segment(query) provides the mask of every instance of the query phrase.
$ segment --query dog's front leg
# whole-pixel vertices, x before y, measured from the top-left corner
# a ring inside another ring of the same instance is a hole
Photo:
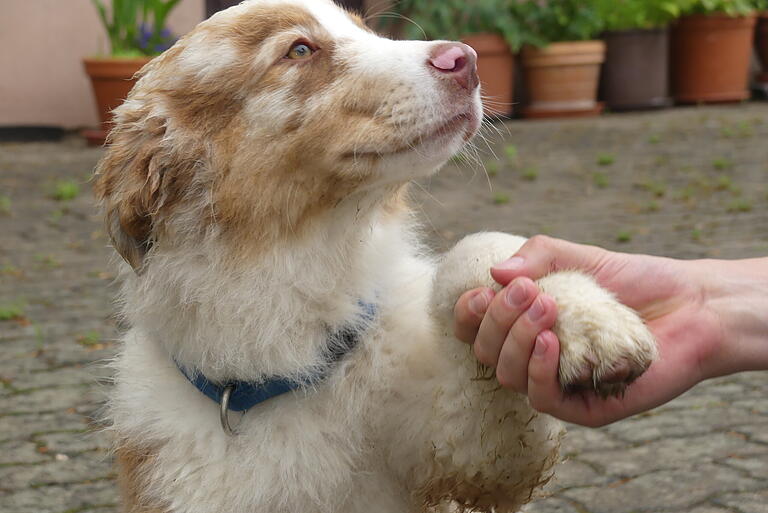
[[[551,476],[551,469],[558,459],[558,449],[562,428],[560,422],[530,409],[524,396],[500,388],[494,377],[479,366],[471,353],[471,348],[452,337],[435,335],[427,342],[413,340],[403,346],[389,390],[381,395],[376,405],[381,444],[387,463],[421,510],[455,501],[476,511],[514,513],[532,497],[532,493]]]
[[[500,388],[492,373],[478,365],[469,346],[456,340],[449,331],[449,324],[434,321],[440,318],[430,305],[434,300],[429,269],[421,271],[402,293],[396,319],[387,324],[385,339],[375,344],[378,361],[373,367],[376,371],[374,382],[381,385],[372,398],[374,426],[374,442],[405,491],[413,497],[416,508],[426,508],[454,501],[479,511],[514,512],[531,497],[532,492],[550,477],[552,465],[557,461],[557,449],[562,429],[558,421],[535,412],[529,407],[525,397]],[[438,268],[436,281],[440,280],[442,270]]]
[[[401,374],[391,385],[395,393],[388,412],[389,432],[394,435],[390,460],[398,469],[416,497],[426,505],[452,500],[480,510],[516,511],[549,476],[551,467],[557,459],[557,449],[561,428],[557,421],[533,411],[524,396],[500,388],[491,369],[479,367],[469,346],[456,340],[452,335],[453,308],[456,300],[465,290],[481,286],[494,286],[488,269],[517,251],[526,239],[498,233],[487,233],[467,237],[443,257],[435,273],[431,304],[428,308],[434,321],[435,336],[418,336],[411,343],[398,345],[404,353],[398,363]],[[554,329],[561,342],[560,380],[563,387],[578,386],[588,381],[598,392],[610,393],[618,391],[646,369],[656,355],[655,342],[640,318],[584,274],[573,272],[558,272],[540,279],[537,284],[556,300],[560,314]],[[631,371],[624,382],[616,382],[611,370],[629,365]]]

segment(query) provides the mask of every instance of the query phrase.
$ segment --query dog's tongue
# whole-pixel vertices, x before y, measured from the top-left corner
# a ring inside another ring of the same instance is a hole
[[[444,70],[453,70],[456,65],[456,61],[465,56],[465,55],[461,48],[457,46],[453,46],[435,56],[431,60],[431,62],[436,68]]]

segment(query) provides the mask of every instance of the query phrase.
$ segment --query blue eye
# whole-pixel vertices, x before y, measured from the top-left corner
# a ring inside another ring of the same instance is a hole
[[[307,58],[311,56],[315,51],[308,45],[304,43],[295,43],[286,55],[286,58],[298,60]]]

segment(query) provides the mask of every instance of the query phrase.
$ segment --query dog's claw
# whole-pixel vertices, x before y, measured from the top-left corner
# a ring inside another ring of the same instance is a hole
[[[590,365],[585,367],[574,382],[562,385],[564,394],[574,395],[589,391],[593,391],[604,400],[610,397],[622,398],[624,395],[628,386],[634,382],[646,369],[641,367],[634,366],[626,360],[622,360],[601,376],[597,377],[594,373],[594,367]]]

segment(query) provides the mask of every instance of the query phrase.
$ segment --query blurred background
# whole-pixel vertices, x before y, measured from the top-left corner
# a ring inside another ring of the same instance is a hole
[[[438,251],[449,247],[464,234],[482,230],[503,230],[528,236],[543,233],[618,250],[688,258],[742,258],[768,255],[768,0],[405,0],[389,2],[367,0],[343,3],[362,14],[374,29],[396,38],[461,39],[477,49],[487,121],[479,137],[438,175],[413,186],[412,202],[421,219],[425,238]],[[0,333],[0,512],[34,513],[117,512],[118,508],[108,438],[98,431],[97,412],[110,377],[102,363],[113,355],[121,328],[112,308],[115,288],[111,251],[90,191],[90,177],[110,125],[109,112],[125,98],[137,70],[205,18],[237,1],[213,0],[1,0],[0,5]],[[757,372],[711,380],[654,411],[597,430],[570,426],[557,477],[525,511],[561,513],[768,513],[768,372]]]
[[[762,69],[768,65],[768,20],[761,13],[767,0],[521,0],[443,1],[403,0],[399,2],[349,0],[343,4],[366,15],[372,26],[394,37],[465,40],[480,52],[480,66],[489,113],[532,117],[593,114],[604,109],[619,110],[668,106],[673,102],[689,104],[711,101],[731,101],[749,98],[745,80],[750,69],[753,73],[749,83],[756,92],[764,92],[768,78]],[[26,128],[58,128],[69,130],[96,126],[105,106],[97,107],[88,75],[103,83],[104,71],[82,68],[93,61],[134,60],[134,68],[122,66],[125,77],[209,15],[238,2],[231,0],[177,0],[173,2],[147,2],[147,14],[135,9],[144,1],[118,0],[119,11],[102,13],[91,0],[4,1],[0,21],[0,42],[5,51],[0,54],[0,126],[6,140]],[[125,82],[123,76],[106,70],[107,75]],[[598,80],[602,65],[598,102]]]

